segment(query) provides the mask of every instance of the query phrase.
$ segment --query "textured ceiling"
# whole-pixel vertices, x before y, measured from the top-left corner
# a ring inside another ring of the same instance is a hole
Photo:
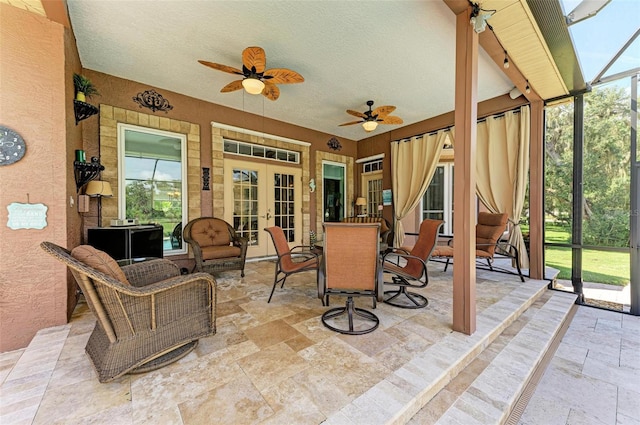
[[[366,111],[366,100],[375,100],[375,106],[396,105],[394,114],[404,119],[404,126],[454,109],[455,16],[442,1],[254,1],[126,1],[68,0],[69,13],[83,67],[201,99],[218,104],[355,140],[399,127],[381,124],[374,133],[365,133],[361,126],[338,127],[342,123],[354,120],[345,110]],[[240,91],[220,94],[220,89],[235,79],[233,75],[210,69],[198,63],[200,59],[241,68],[241,51],[248,46],[260,46],[266,50],[267,68],[283,67],[298,71],[306,79],[303,84],[280,85],[281,95],[275,103],[261,96],[253,96]],[[514,86],[482,50],[479,62],[479,101],[507,93]]]
[[[5,3],[21,9],[22,9],[38,14],[42,16],[46,16],[46,14],[42,4],[40,0],[0,0],[0,3]]]

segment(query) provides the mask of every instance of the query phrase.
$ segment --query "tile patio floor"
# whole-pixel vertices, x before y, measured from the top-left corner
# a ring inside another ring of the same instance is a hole
[[[84,348],[95,321],[85,304],[79,304],[69,324],[41,331],[28,349],[0,354],[0,423],[5,424],[262,424],[318,424],[330,418],[336,418],[345,407],[400,368],[451,334],[451,274],[441,272],[441,264],[431,266],[429,286],[422,291],[430,300],[429,308],[419,310],[402,310],[380,303],[375,311],[381,321],[380,328],[371,334],[360,336],[339,335],[323,327],[318,317],[325,310],[316,295],[315,274],[307,273],[291,276],[284,289],[277,288],[271,304],[266,303],[271,286],[274,264],[268,261],[247,263],[246,277],[240,280],[238,271],[218,274],[218,301],[217,334],[201,340],[196,350],[176,363],[156,371],[139,375],[127,375],[107,384],[99,384]],[[514,276],[479,271],[477,289],[478,313],[498,304],[523,284]],[[332,306],[343,301],[334,296]],[[370,302],[362,301],[361,307],[370,307]]]

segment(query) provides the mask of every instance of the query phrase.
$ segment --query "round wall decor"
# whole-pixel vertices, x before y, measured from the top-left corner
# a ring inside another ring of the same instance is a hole
[[[0,125],[0,166],[12,164],[20,160],[25,155],[26,147],[24,140],[17,132],[5,126]]]

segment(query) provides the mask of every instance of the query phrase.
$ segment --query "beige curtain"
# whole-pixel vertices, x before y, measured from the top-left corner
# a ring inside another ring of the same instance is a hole
[[[404,231],[401,220],[419,205],[425,192],[431,181],[435,171],[445,142],[449,136],[449,131],[441,130],[434,134],[415,137],[408,141],[392,142],[391,148],[392,178],[392,184],[394,208],[394,229],[395,235],[394,246],[401,246],[404,239]]]
[[[477,180],[477,195],[490,212],[497,213],[507,212],[511,227],[509,243],[515,246],[518,250],[521,268],[529,269],[529,261],[521,230],[519,225],[525,198],[525,194],[528,181],[529,161],[530,129],[530,110],[528,105],[520,108],[519,114],[514,111],[506,112],[504,117],[490,117],[477,125],[477,160],[476,164]]]

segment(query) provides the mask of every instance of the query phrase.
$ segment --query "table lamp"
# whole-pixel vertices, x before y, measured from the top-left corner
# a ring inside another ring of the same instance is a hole
[[[102,227],[101,224],[101,197],[112,197],[113,193],[109,182],[105,181],[97,180],[93,180],[88,182],[85,190],[85,194],[91,197],[98,197],[98,227]]]
[[[365,207],[367,203],[365,198],[363,197],[358,197],[356,200],[355,205],[360,207],[360,214],[362,215],[364,214],[363,209],[364,211],[364,205]]]

